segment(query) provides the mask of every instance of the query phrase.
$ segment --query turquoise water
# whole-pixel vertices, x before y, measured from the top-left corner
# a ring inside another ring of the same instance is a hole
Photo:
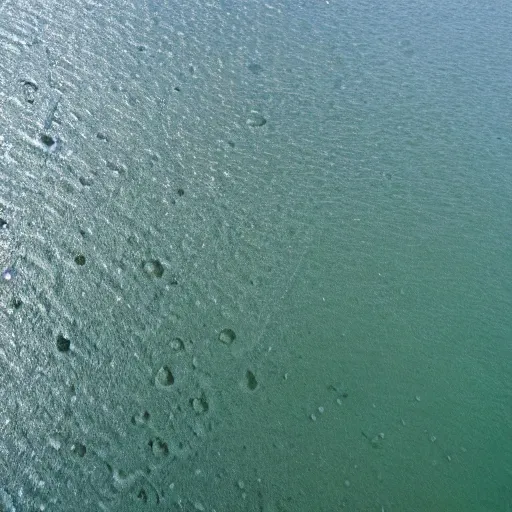
[[[0,393],[4,416],[0,446],[0,502],[6,510],[68,510],[427,511],[512,511],[512,253],[511,160],[512,11],[509,4],[375,2],[224,2],[214,3],[135,2],[123,7],[95,4],[58,8],[54,1],[27,7],[12,1],[0,5],[0,42],[6,63],[0,65],[0,264],[17,272],[0,286]]]

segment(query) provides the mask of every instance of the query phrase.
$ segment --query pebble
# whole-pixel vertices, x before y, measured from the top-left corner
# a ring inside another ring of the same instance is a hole
[[[8,267],[5,269],[4,269],[1,275],[2,279],[9,281],[15,277],[16,275],[16,271],[14,268]]]
[[[247,120],[246,119],[246,124],[251,127],[260,127],[266,124],[267,120],[260,114],[256,111],[251,111],[251,112]]]
[[[380,441],[384,439],[385,435],[381,432],[372,438],[371,442],[372,446],[376,447],[380,442]]]

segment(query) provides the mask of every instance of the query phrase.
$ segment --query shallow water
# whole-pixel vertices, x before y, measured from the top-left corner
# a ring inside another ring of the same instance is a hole
[[[13,0],[0,4],[0,267],[16,271],[0,284],[0,502],[5,510],[98,511],[182,510],[307,511],[510,511],[512,507],[511,264],[510,85],[512,81],[512,13],[509,4],[328,2],[220,3],[133,2],[121,8],[92,2],[78,6],[50,1],[27,4]]]

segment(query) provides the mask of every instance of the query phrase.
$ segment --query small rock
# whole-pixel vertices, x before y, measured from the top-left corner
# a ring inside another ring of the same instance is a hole
[[[267,121],[262,115],[255,111],[251,111],[250,115],[246,121],[246,124],[251,127],[260,127],[266,124]]]
[[[15,269],[11,267],[8,267],[4,269],[1,275],[2,279],[9,281],[13,279],[16,275],[16,271]]]
[[[234,331],[232,329],[226,328],[221,331],[219,335],[219,340],[223,343],[227,345],[229,345],[236,339],[236,335]]]
[[[162,264],[161,264],[159,260],[153,259],[155,260],[148,260],[143,263],[143,269],[145,273],[149,276],[155,277],[157,278],[161,278],[164,272],[164,268]]]

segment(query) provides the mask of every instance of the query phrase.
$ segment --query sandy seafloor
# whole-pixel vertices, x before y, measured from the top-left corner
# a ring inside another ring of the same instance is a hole
[[[0,510],[10,511],[241,511],[510,512],[512,508],[512,195],[511,160],[512,11],[510,2],[442,1],[190,1],[76,2],[0,0],[0,270],[8,269],[0,283]]]

